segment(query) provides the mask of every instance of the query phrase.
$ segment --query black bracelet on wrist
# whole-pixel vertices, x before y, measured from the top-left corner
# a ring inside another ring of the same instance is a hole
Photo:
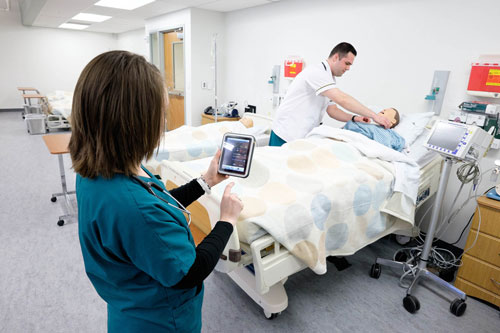
[[[352,122],[355,122],[355,115],[353,115],[351,119]]]

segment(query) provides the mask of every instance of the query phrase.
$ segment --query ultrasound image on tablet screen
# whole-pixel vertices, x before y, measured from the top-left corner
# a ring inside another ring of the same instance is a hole
[[[251,141],[249,139],[232,137],[227,137],[223,145],[221,169],[232,172],[244,175],[247,167],[248,163],[249,154]]]

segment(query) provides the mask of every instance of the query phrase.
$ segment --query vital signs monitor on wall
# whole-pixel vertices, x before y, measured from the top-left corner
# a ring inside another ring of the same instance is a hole
[[[443,155],[455,158],[461,160],[476,160],[481,158],[487,150],[491,144],[492,136],[482,129],[474,125],[469,125],[441,120],[436,122],[425,144],[428,149],[434,150]]]

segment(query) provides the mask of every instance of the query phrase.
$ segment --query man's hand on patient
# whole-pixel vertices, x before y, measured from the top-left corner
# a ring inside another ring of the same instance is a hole
[[[390,120],[384,117],[379,114],[375,114],[372,118],[376,123],[382,126],[387,129],[391,127],[391,123]]]
[[[363,116],[355,116],[354,119],[355,122],[366,123],[370,123],[370,118]]]

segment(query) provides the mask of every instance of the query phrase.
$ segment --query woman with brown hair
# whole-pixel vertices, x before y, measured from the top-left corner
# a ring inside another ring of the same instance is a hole
[[[98,293],[108,303],[108,328],[110,332],[200,331],[204,280],[214,268],[228,240],[243,206],[242,202],[231,190],[233,182],[226,187],[221,203],[220,218],[210,234],[196,247],[189,229],[190,215],[185,208],[227,177],[217,173],[219,151],[214,158],[205,174],[178,188],[167,191],[162,183],[141,165],[141,160],[151,157],[161,138],[165,125],[166,91],[159,71],[141,56],[124,51],[112,51],[97,56],[85,68],[81,74],[74,93],[72,113],[72,134],[69,147],[74,168],[77,174],[76,186],[80,242],[87,275]]]

